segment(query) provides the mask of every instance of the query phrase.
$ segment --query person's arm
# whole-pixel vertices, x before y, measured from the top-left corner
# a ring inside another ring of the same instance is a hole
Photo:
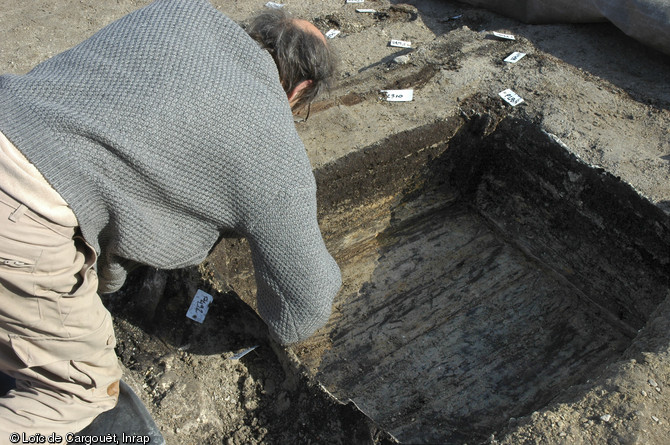
[[[257,305],[259,313],[267,324],[273,337],[282,344],[294,343],[305,339],[326,323],[331,313],[333,300],[341,285],[341,274],[338,266],[326,248],[317,222],[315,189],[305,188],[289,193],[281,192],[273,199],[269,199],[253,220],[252,226],[248,228],[247,238],[251,249],[257,286]]]

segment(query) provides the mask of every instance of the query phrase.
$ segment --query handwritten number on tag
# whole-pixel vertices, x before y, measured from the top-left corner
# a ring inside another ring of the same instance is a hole
[[[503,91],[498,94],[508,103],[512,106],[516,106],[521,103],[525,101],[513,91],[511,89],[507,89]]]
[[[199,323],[203,323],[206,315],[213,300],[213,297],[209,294],[201,290],[198,290],[193,299],[186,316],[191,319]]]

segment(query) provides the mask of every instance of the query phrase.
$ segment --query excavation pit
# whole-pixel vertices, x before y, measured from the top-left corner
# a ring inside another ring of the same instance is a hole
[[[569,387],[586,382],[607,365],[618,360],[658,305],[668,296],[670,233],[669,217],[617,178],[578,159],[556,138],[522,117],[500,117],[474,112],[467,117],[432,123],[391,137],[317,170],[321,227],[328,246],[342,270],[344,283],[329,323],[310,340],[292,348],[305,370],[341,401],[353,400],[358,408],[402,443],[467,443],[480,441],[507,429],[510,419],[526,416],[556,400]],[[214,280],[224,282],[253,307],[255,287],[244,241],[224,241],[210,256],[208,266]]]

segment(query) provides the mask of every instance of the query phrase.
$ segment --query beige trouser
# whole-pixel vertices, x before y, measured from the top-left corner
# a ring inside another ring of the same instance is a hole
[[[0,190],[0,371],[17,379],[17,388],[0,399],[0,443],[8,443],[10,433],[42,434],[46,436],[56,433],[64,437],[69,432],[77,432],[87,425],[99,414],[114,407],[118,397],[118,384],[121,372],[114,350],[115,342],[111,317],[97,294],[98,279],[93,266],[97,258],[94,250],[75,234],[75,229],[61,226],[41,217]]]

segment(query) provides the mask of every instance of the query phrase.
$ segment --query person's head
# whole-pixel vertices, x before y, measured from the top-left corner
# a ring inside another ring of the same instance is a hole
[[[255,18],[247,29],[248,34],[271,54],[277,66],[282,86],[287,95],[291,107],[294,112],[299,110],[310,102],[331,83],[335,69],[335,61],[324,36],[314,25],[307,21],[294,18],[282,10],[269,10],[262,13]]]

